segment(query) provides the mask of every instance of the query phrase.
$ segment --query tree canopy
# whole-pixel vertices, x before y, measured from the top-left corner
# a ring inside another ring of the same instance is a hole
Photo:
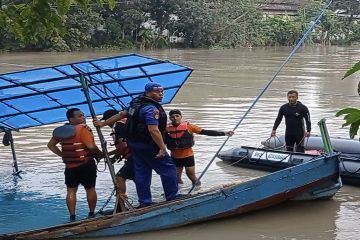
[[[121,0],[98,0],[94,1],[86,0],[17,0],[10,2],[10,0],[0,0],[0,33],[2,37],[0,41],[0,49],[18,50],[22,49],[39,50],[70,51],[85,48],[152,48],[168,46],[194,47],[227,48],[280,45],[293,45],[307,28],[312,20],[319,14],[325,4],[326,0],[287,1],[295,2],[299,8],[296,16],[282,15],[267,16],[263,11],[264,4],[273,4],[275,0],[252,1],[248,0],[136,0],[129,1]],[[359,0],[336,0],[330,10],[326,12],[314,33],[308,40],[308,44],[352,44],[360,41],[360,24],[358,24],[360,9]],[[178,37],[181,41],[174,43],[170,43],[170,37]]]

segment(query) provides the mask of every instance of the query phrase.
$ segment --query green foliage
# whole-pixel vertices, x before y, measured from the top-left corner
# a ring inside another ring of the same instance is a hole
[[[204,46],[208,46],[211,44],[210,35],[210,29],[213,21],[211,11],[209,11],[209,7],[205,1],[185,1],[181,3],[179,10],[175,13],[178,18],[177,20],[172,22],[169,28],[171,35],[175,36],[179,36],[183,37],[185,42],[185,46],[195,47]]]
[[[57,9],[60,15],[64,15],[69,11],[71,3],[71,0],[59,0],[55,1],[57,2]]]
[[[352,68],[348,70],[342,79],[344,79],[349,76],[355,73],[360,70],[360,60],[359,62],[355,64]]]
[[[354,108],[346,108],[337,112],[336,115],[337,117],[342,115],[346,115],[344,117],[345,122],[342,127],[351,125],[350,126],[349,132],[350,138],[354,138],[357,134],[359,129],[360,123],[360,109]],[[344,79],[349,76],[350,76],[360,70],[360,61],[354,65],[351,69],[349,69],[342,79]],[[360,96],[360,81],[358,84],[358,93]]]
[[[50,2],[44,0],[35,0],[28,4],[20,4],[7,7],[6,10],[2,10],[6,16],[8,20],[9,26],[8,30],[12,32],[17,40],[24,43],[28,43],[33,44],[52,35],[54,31],[63,31],[62,22],[63,20],[61,16],[57,14],[56,10],[50,7]]]
[[[18,4],[8,5],[4,5],[0,10],[0,29],[6,28],[6,32],[11,32],[15,37],[18,42],[27,45],[35,45],[40,42],[50,39],[52,36],[62,34],[66,31],[65,24],[66,15],[73,4],[77,4],[86,12],[89,5],[89,0],[73,0],[75,1],[67,0],[32,0],[28,2],[22,1]],[[109,0],[109,5],[112,6],[115,4],[115,0]],[[100,0],[97,2],[102,3],[102,1]]]
[[[47,49],[59,51],[70,51],[87,47],[102,48],[106,47],[117,48],[153,48],[169,46],[169,37],[177,36],[183,38],[183,46],[190,47],[230,48],[277,45],[293,45],[324,7],[325,0],[307,0],[301,1],[301,7],[296,17],[287,16],[265,17],[258,1],[246,0],[136,0],[129,1],[101,0],[30,0],[26,2],[22,0],[18,0],[14,5],[4,5],[0,12],[0,49]],[[356,0],[336,0],[331,11],[326,12],[313,33],[307,40],[307,44],[351,44],[355,42],[360,42],[360,24],[356,24],[354,15],[360,14],[360,3]],[[259,2],[273,3],[273,0],[263,0]],[[335,14],[335,10],[341,14]]]
[[[259,30],[262,24],[262,13],[253,5],[252,1],[226,0],[220,2],[220,4],[216,8],[213,20],[213,24],[211,29],[212,35],[213,45],[222,47],[231,48],[246,46],[255,46],[260,45],[257,41],[259,34]]]
[[[294,45],[299,37],[301,33],[301,26],[294,21],[287,18],[279,17],[271,17],[273,18],[268,18],[262,23],[266,26],[269,26],[267,33],[269,40],[266,45]]]
[[[170,15],[175,13],[176,11],[177,13],[180,8],[180,4],[182,3],[182,0],[149,0],[149,11],[151,19],[155,21],[159,36],[166,28],[170,21]]]
[[[351,125],[350,126],[349,132],[350,138],[354,138],[356,136],[359,129],[360,123],[360,110],[355,108],[346,108],[337,112],[336,115],[338,117],[342,115],[346,115],[344,117],[345,122],[343,125],[343,127]]]

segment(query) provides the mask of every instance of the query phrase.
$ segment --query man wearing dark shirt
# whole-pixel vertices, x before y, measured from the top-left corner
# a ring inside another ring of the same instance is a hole
[[[280,107],[279,112],[274,124],[271,136],[276,136],[276,130],[282,120],[283,116],[285,116],[285,123],[286,127],[285,136],[286,147],[287,151],[294,151],[294,144],[295,146],[295,152],[304,152],[303,142],[304,138],[310,136],[311,128],[310,114],[308,108],[300,102],[298,100],[298,92],[294,90],[287,92],[288,103],[287,103]],[[306,123],[306,131],[304,125],[304,119]]]

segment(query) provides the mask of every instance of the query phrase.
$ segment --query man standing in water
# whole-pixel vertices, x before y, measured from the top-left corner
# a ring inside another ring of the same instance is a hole
[[[76,108],[72,108],[67,111],[66,115],[69,123],[57,128],[53,132],[53,136],[50,140],[47,146],[52,152],[61,157],[65,165],[65,183],[67,187],[67,195],[66,199],[67,205],[70,215],[70,221],[75,221],[76,219],[75,211],[76,205],[76,195],[79,184],[83,185],[86,191],[89,210],[88,218],[95,217],[94,209],[95,210],[97,199],[97,194],[95,190],[96,181],[97,173],[96,175],[97,168],[95,163],[94,156],[101,158],[102,153],[96,145],[90,128],[85,124],[86,120],[83,112]],[[61,151],[57,145],[59,142],[61,146]]]
[[[289,151],[304,152],[303,142],[304,138],[310,136],[311,128],[310,114],[308,108],[300,102],[298,100],[298,91],[292,90],[287,93],[288,102],[280,107],[279,112],[274,124],[271,136],[276,136],[276,130],[282,120],[283,116],[285,116],[285,123],[286,127],[285,136],[286,150]],[[306,130],[305,132],[304,119],[306,123]],[[294,150],[294,144],[297,147]]]

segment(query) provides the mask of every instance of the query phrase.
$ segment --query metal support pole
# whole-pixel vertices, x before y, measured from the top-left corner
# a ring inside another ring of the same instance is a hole
[[[5,134],[8,134],[9,138],[9,140],[11,148],[13,160],[13,171],[12,175],[19,176],[20,178],[20,175],[19,174],[23,171],[19,170],[19,168],[18,167],[16,154],[12,132],[11,130],[7,130],[6,129]]]
[[[329,154],[334,152],[334,151],[332,147],[328,131],[325,123],[326,119],[321,119],[318,123],[320,130],[323,143],[324,147],[325,153]]]
[[[110,159],[109,156],[107,148],[107,143],[103,135],[100,127],[96,127],[96,130],[98,134],[105,161],[109,169],[112,180],[114,185],[116,189],[117,197],[117,199],[114,210],[115,214],[117,209],[118,204],[116,203],[119,203],[121,210],[124,211],[126,210],[125,206],[124,201],[126,201],[118,192],[118,185],[117,183],[115,171]],[[96,113],[91,100],[88,87],[86,78],[82,75],[80,77],[85,96],[88,104],[91,115],[93,119],[96,119]]]

